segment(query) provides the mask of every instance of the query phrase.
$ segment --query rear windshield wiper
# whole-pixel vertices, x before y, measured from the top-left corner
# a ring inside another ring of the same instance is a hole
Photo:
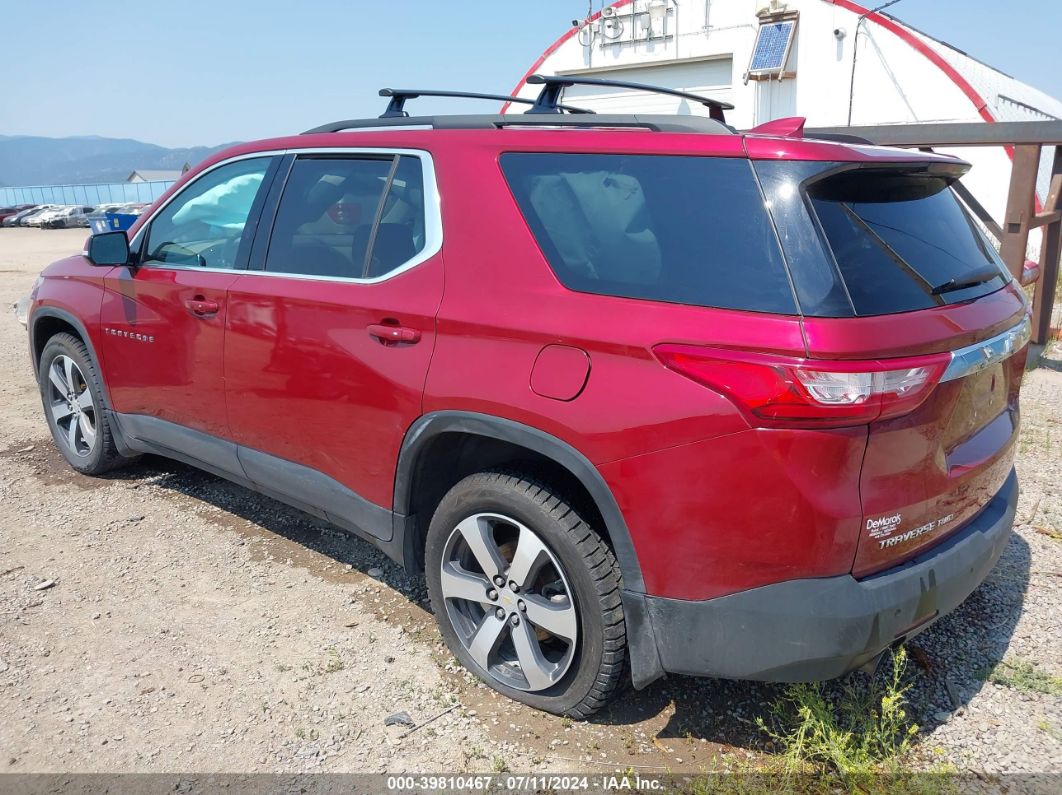
[[[854,210],[848,203],[841,203],[840,207],[844,210],[852,222],[864,232],[893,262],[916,282],[922,290],[932,296],[937,304],[942,305],[946,302],[934,292],[929,281],[923,276],[905,259]]]
[[[959,277],[953,278],[932,288],[932,295],[939,295],[972,287],[982,284],[1002,275],[999,269],[995,267],[990,267]]]

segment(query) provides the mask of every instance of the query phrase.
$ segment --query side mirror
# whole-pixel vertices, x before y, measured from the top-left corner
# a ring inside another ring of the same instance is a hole
[[[130,256],[129,241],[124,231],[115,231],[92,235],[89,239],[87,254],[88,258],[95,266],[115,266],[128,264]]]
[[[1039,278],[1041,273],[1039,266],[1035,261],[1027,260],[1024,265],[1020,282],[1022,286],[1028,286],[1034,284]]]

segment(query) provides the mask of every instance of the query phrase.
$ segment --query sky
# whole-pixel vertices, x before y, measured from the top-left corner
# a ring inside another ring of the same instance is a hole
[[[5,2],[0,22],[0,60],[5,78],[0,93],[0,133],[54,136],[89,135],[133,138],[166,146],[212,145],[296,132],[334,119],[376,116],[383,110],[376,92],[382,86],[436,88],[508,93],[545,48],[587,10],[587,0],[532,0],[527,3],[406,0],[179,0],[85,0],[54,2]],[[1049,0],[904,0],[888,10],[899,18],[1054,96],[1062,96],[1062,59],[1058,56],[1062,25],[1062,3]],[[425,113],[445,111],[445,101],[421,100],[417,107]]]

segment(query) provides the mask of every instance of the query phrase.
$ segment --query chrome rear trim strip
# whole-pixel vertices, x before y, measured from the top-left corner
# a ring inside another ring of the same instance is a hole
[[[1031,322],[1027,315],[1021,323],[985,341],[956,350],[951,353],[951,361],[941,378],[941,382],[958,379],[977,373],[1003,361],[1024,347],[1031,337]]]

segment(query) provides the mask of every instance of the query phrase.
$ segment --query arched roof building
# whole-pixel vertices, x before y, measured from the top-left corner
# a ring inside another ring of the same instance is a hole
[[[885,13],[873,11],[847,0],[616,0],[567,30],[532,64],[513,92],[522,97],[534,97],[540,88],[525,81],[533,73],[593,76],[661,85],[731,102],[735,107],[726,117],[739,130],[785,116],[805,116],[809,127],[931,122],[1062,120],[1062,102]],[[573,86],[565,91],[565,101],[601,112],[708,113],[703,106],[666,96],[597,87]],[[1010,155],[1003,147],[955,151],[975,166],[964,182],[995,218],[1003,216],[1010,170]],[[1045,194],[1050,151],[1043,159],[1040,196]]]

